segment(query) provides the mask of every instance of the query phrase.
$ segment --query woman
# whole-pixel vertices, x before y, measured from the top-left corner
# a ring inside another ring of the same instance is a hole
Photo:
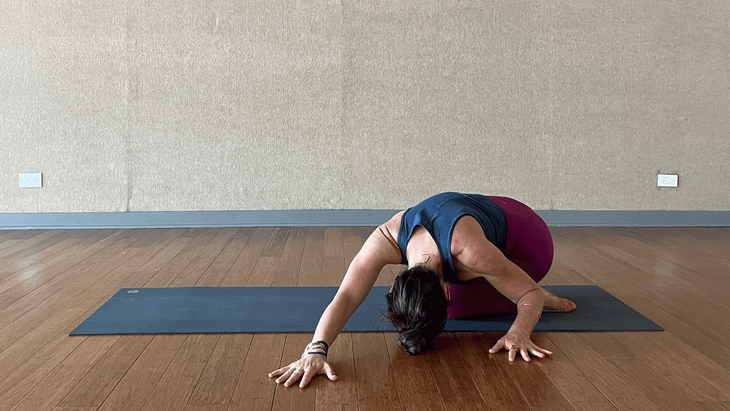
[[[350,317],[367,296],[383,267],[388,264],[405,264],[409,268],[396,278],[391,292],[387,295],[388,311],[386,316],[399,330],[398,345],[410,354],[416,354],[425,349],[442,330],[447,319],[489,314],[518,312],[511,329],[488,351],[493,353],[507,349],[509,361],[514,361],[518,353],[528,363],[531,355],[541,358],[552,353],[535,345],[530,339],[530,334],[541,316],[543,308],[561,311],[573,311],[576,304],[541,289],[537,284],[549,271],[553,257],[553,242],[546,224],[533,210],[518,201],[504,197],[488,197],[476,194],[442,193],[429,198],[415,206],[399,213],[373,232],[353,260],[335,296],[324,312],[315,331],[313,342],[307,346],[300,359],[269,374],[288,387],[300,379],[300,387],[305,387],[315,375],[325,373],[330,380],[338,379],[326,358],[327,351]]]

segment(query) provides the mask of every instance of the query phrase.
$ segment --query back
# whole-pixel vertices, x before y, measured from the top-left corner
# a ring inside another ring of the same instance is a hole
[[[421,226],[427,230],[436,243],[443,266],[443,274],[445,282],[456,283],[461,282],[456,275],[456,271],[451,253],[451,243],[455,223],[463,216],[468,215],[476,219],[482,228],[485,237],[501,251],[504,251],[507,235],[507,229],[505,213],[499,206],[486,196],[475,194],[464,194],[452,192],[446,192],[430,197],[413,207],[406,210],[402,216],[397,241],[402,257],[401,263],[407,265],[406,248],[416,226]]]

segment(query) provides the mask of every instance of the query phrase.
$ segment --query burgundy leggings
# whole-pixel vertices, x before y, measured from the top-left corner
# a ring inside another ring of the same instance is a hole
[[[546,224],[531,208],[512,198],[488,196],[503,209],[506,215],[507,227],[507,238],[504,253],[507,258],[525,271],[535,282],[539,282],[548,272],[552,264],[554,251],[551,234]],[[496,290],[483,276],[462,284],[449,284],[449,295],[448,318],[454,319],[474,316],[516,312],[515,304]]]

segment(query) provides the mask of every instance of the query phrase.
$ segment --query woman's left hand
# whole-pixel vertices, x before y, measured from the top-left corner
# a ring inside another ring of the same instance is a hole
[[[530,362],[530,354],[543,359],[547,353],[547,355],[552,355],[551,351],[539,347],[532,342],[527,334],[511,330],[501,338],[497,342],[489,351],[489,353],[493,354],[505,349],[509,351],[508,357],[510,362],[514,361],[518,352],[526,362]]]

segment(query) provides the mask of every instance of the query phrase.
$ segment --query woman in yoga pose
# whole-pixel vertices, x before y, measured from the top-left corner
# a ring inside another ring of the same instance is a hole
[[[305,349],[301,358],[288,365],[270,373],[268,377],[277,377],[276,382],[289,386],[301,379],[300,387],[305,387],[315,375],[324,374],[332,381],[337,378],[331,366],[326,360],[327,351],[350,317],[367,296],[383,267],[388,264],[403,264],[409,267],[396,278],[387,299],[388,311],[385,317],[393,323],[399,332],[398,345],[410,354],[417,354],[428,346],[442,330],[447,319],[501,313],[518,312],[510,329],[488,352],[495,353],[503,349],[508,350],[509,361],[514,361],[518,354],[527,362],[531,356],[542,358],[551,352],[535,345],[529,338],[544,309],[571,311],[575,309],[574,303],[543,290],[537,284],[549,271],[553,257],[553,243],[547,225],[533,210],[518,201],[504,197],[488,197],[476,194],[442,193],[429,198],[411,208],[400,212],[373,232],[353,260],[335,296],[324,312],[315,331],[313,341]]]

